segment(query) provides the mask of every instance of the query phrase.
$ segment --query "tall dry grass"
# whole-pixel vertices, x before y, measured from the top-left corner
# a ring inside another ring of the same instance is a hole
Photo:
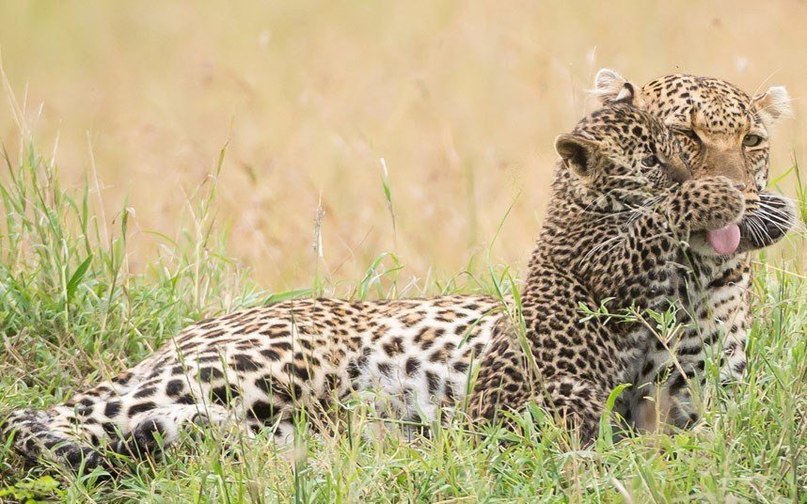
[[[54,151],[64,182],[78,186],[89,176],[111,222],[128,194],[131,208],[130,265],[135,271],[153,260],[161,242],[188,209],[187,198],[215,169],[219,151],[226,145],[227,152],[219,182],[218,223],[231,226],[230,253],[251,267],[265,288],[286,289],[308,284],[315,272],[327,282],[360,279],[365,268],[383,251],[394,252],[405,266],[406,278],[447,278],[486,253],[506,212],[513,206],[491,251],[491,259],[523,266],[539,225],[553,163],[552,138],[569,129],[588,108],[585,92],[599,66],[609,66],[640,82],[675,70],[720,76],[752,92],[773,84],[786,84],[794,98],[795,119],[784,122],[775,133],[772,163],[774,174],[784,173],[803,155],[807,133],[807,61],[804,56],[807,3],[798,1],[746,2],[490,2],[430,1],[394,2],[179,2],[90,0],[82,2],[0,2],[0,48],[8,85],[20,106],[0,106],[0,136],[14,159],[21,129],[31,129],[40,152]],[[320,205],[321,259],[312,247]],[[785,192],[796,182],[793,173],[780,183]],[[382,181],[389,187],[390,211]]]

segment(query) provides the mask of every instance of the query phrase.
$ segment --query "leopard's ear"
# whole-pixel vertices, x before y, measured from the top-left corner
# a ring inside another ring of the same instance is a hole
[[[594,88],[592,92],[599,100],[602,104],[615,103],[627,103],[632,105],[636,105],[636,90],[634,84],[628,81],[617,72],[606,68],[601,68],[597,73],[594,80]]]
[[[780,117],[787,117],[792,115],[791,106],[791,99],[785,87],[781,86],[774,86],[769,88],[766,92],[758,95],[753,98],[753,106],[766,128],[769,128],[775,124]]]
[[[594,141],[572,134],[565,134],[558,136],[555,140],[555,149],[562,159],[565,166],[578,176],[583,177],[587,177],[591,175],[596,164],[599,154],[599,145]]]

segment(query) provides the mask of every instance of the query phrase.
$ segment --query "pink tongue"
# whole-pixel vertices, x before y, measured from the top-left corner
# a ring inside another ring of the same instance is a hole
[[[707,240],[713,249],[720,255],[728,255],[733,253],[738,247],[740,240],[740,231],[737,224],[730,224],[722,228],[714,230],[708,230],[706,233]]]

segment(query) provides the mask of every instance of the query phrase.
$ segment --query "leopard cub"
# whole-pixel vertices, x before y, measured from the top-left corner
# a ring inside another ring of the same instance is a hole
[[[582,120],[571,134],[559,136],[555,146],[562,159],[555,172],[548,213],[531,259],[520,307],[523,324],[500,324],[483,358],[478,379],[469,402],[472,416],[494,420],[503,409],[521,409],[529,400],[539,403],[580,436],[583,445],[593,439],[608,396],[617,385],[630,382],[656,336],[642,323],[621,317],[584,316],[581,305],[595,310],[604,304],[612,314],[649,310],[665,312],[678,298],[685,271],[679,259],[692,233],[720,228],[741,221],[745,207],[743,194],[729,179],[719,176],[692,180],[671,133],[659,120],[633,106],[633,89],[628,87],[621,97]]]

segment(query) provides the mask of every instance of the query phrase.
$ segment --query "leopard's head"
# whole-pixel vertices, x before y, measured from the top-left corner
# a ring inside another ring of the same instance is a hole
[[[747,210],[741,229],[742,238],[740,250],[748,250],[765,247],[778,241],[795,224],[795,209],[788,199],[766,191],[769,174],[769,137],[771,129],[779,119],[790,114],[790,99],[785,87],[775,86],[753,97],[733,85],[721,79],[681,74],[666,75],[641,86],[636,86],[613,70],[601,69],[595,77],[595,93],[604,104],[612,103],[628,88],[634,91],[636,105],[655,116],[671,129],[680,143],[683,156],[687,159],[694,178],[721,175],[728,177],[744,187]]]
[[[570,175],[579,202],[589,208],[607,212],[636,208],[650,204],[661,191],[690,177],[690,173],[680,152],[680,147],[673,133],[651,114],[635,106],[636,96],[632,87],[628,86],[605,106],[582,119],[571,133],[559,136],[556,140],[555,147],[563,162],[564,172]]]

